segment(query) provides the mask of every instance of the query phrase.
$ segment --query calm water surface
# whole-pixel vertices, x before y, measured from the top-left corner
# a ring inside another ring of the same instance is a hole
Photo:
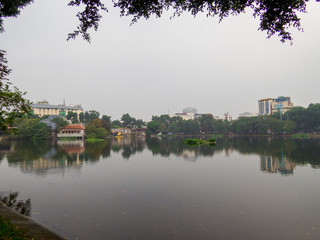
[[[250,239],[320,239],[320,140],[300,140],[261,138],[244,138],[218,139],[216,146],[189,147],[182,144],[180,139],[153,139],[126,138],[97,143],[67,142],[0,142],[0,198],[24,214],[30,216],[68,239]]]

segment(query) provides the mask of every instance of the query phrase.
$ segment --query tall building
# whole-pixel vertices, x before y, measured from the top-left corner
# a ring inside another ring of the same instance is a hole
[[[259,115],[270,115],[281,110],[282,114],[283,113],[293,108],[294,106],[292,102],[291,101],[290,97],[280,96],[277,98],[267,98],[258,100],[259,111]]]
[[[291,103],[290,97],[280,96],[278,98],[274,99],[274,102],[272,104],[272,113],[279,111],[280,107],[283,113],[293,108],[294,107],[292,101]]]
[[[82,107],[80,106],[82,105],[72,105],[66,106],[65,104],[57,105],[52,105],[47,101],[40,101],[35,104],[31,104],[32,112],[32,113],[40,116],[41,117],[45,115],[56,115],[67,116],[68,112],[73,112],[77,113],[78,117],[81,112],[84,112]]]
[[[270,115],[272,110],[272,106],[273,98],[264,98],[266,99],[262,99],[258,100],[259,108],[259,115]]]

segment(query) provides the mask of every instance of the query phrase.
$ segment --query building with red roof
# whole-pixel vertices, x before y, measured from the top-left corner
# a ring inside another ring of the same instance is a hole
[[[85,135],[85,127],[81,124],[69,124],[62,128],[59,134],[57,134],[57,137],[60,138],[69,138],[84,139]]]

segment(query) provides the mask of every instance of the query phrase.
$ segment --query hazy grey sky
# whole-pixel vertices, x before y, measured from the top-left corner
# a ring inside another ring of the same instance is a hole
[[[170,14],[165,14],[162,18],[142,19],[131,27],[129,17],[119,17],[119,10],[109,6],[109,13],[105,13],[97,32],[93,32],[91,45],[81,39],[66,41],[67,34],[75,29],[77,24],[76,8],[67,6],[68,1],[36,0],[34,4],[26,7],[18,18],[5,19],[5,31],[0,38],[0,48],[6,50],[9,66],[14,71],[10,76],[11,82],[23,91],[27,91],[27,97],[34,102],[45,99],[54,104],[62,103],[64,98],[67,104],[81,103],[85,110],[96,109],[102,114],[111,115],[113,120],[120,118],[124,112],[132,116],[150,121],[152,115],[181,112],[183,108],[190,106],[197,108],[199,113],[210,113],[221,116],[225,112],[229,112],[235,118],[242,112],[258,112],[257,100],[264,97],[290,96],[295,105],[306,106],[310,103],[319,102],[320,78],[320,4],[313,1],[307,5],[308,14],[301,14],[304,32],[293,31],[294,43],[292,47],[289,43],[282,44],[277,36],[266,40],[266,33],[257,30],[259,22],[249,12],[239,16],[226,18],[222,23],[218,24],[218,18],[208,18],[204,16],[192,17],[187,13],[170,21]]]

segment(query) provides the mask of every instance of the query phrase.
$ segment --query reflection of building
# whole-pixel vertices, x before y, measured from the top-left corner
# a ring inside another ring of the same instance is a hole
[[[289,175],[293,174],[293,171],[296,165],[295,163],[289,161],[286,157],[282,157],[282,159],[279,159],[272,156],[267,156],[263,155],[261,156],[260,157],[260,170],[264,172],[272,173],[276,173],[278,172],[282,174],[283,175]]]
[[[58,139],[57,144],[58,146],[67,153],[70,154],[79,153],[83,153],[85,149],[84,146],[84,141],[79,140],[75,141],[59,141]]]
[[[52,105],[47,102],[49,101],[40,101],[35,104],[31,104],[32,112],[32,113],[40,116],[40,117],[44,115],[56,115],[67,116],[68,112],[73,112],[77,113],[78,117],[81,112],[84,112],[82,107],[80,106],[82,105],[72,105],[66,106],[65,104],[57,105]]]
[[[65,169],[71,169],[76,172],[80,171],[81,165],[82,167],[83,162],[80,158],[80,154],[85,150],[83,141],[57,141],[57,145],[59,146],[62,151],[52,148],[44,156],[39,158],[32,161],[23,161],[19,163],[22,172],[29,173],[35,173],[40,175],[44,175],[50,173],[60,173],[64,174]]]
[[[82,166],[82,161],[68,161],[67,159],[63,159],[57,160],[51,159],[39,158],[39,159],[31,161],[24,161],[20,163],[19,164],[21,171],[27,173],[35,173],[41,175],[45,175],[50,172],[53,173],[59,172],[64,173],[65,169],[65,168],[69,168],[72,167],[74,171],[76,169],[80,170],[81,164]]]
[[[259,115],[270,115],[274,113],[275,112],[279,111],[280,108],[281,110],[281,112],[285,112],[293,108],[294,107],[292,101],[291,103],[290,97],[279,96],[278,98],[267,98],[258,100],[259,111]]]
[[[181,156],[185,159],[187,160],[196,161],[197,157],[196,151],[195,151],[192,149],[184,149],[182,152]]]

